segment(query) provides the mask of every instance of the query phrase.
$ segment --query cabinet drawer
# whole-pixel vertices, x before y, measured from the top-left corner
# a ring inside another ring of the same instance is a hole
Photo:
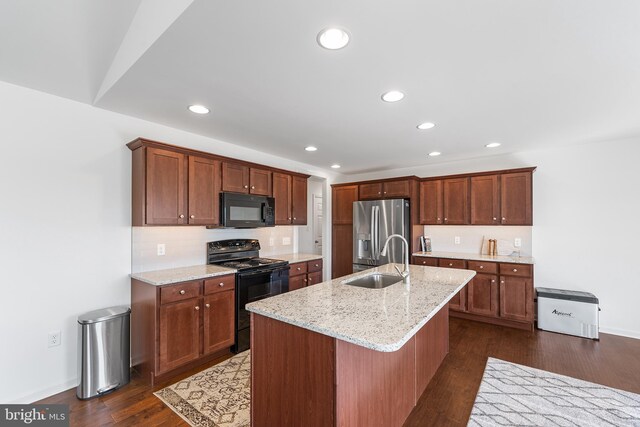
[[[307,270],[309,273],[313,272],[322,271],[323,266],[323,262],[322,259],[317,259],[319,260],[315,260],[309,261],[307,263]]]
[[[476,261],[468,261],[468,269],[473,270],[479,273],[494,274],[498,274],[498,267],[497,263],[492,262]]]
[[[231,290],[235,289],[235,274],[219,276],[204,280],[204,294],[207,295],[222,291]]]
[[[500,263],[500,275],[505,275],[523,277],[532,277],[532,265],[528,264],[514,264]]]
[[[438,258],[426,257],[422,257],[414,256],[416,257],[412,257],[412,264],[417,265],[428,266],[437,267],[438,265]]]
[[[290,265],[290,276],[293,276],[307,273],[307,263],[305,262],[298,262],[300,263],[295,263]]]
[[[454,259],[440,258],[438,262],[438,267],[452,268],[465,269],[466,267],[466,260]]]
[[[160,303],[164,304],[196,297],[200,295],[200,289],[202,281],[193,281],[191,282],[185,282],[174,285],[162,287],[160,290]]]

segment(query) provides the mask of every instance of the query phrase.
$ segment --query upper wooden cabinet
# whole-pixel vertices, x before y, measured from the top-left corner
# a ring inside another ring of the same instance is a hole
[[[243,193],[270,196],[272,195],[272,172],[268,170],[250,167],[239,163],[227,162],[222,162],[222,191]]]
[[[500,204],[499,175],[485,175],[481,176],[471,177],[471,224],[478,225],[495,225],[500,224]]]
[[[219,224],[219,219],[220,211],[219,207],[220,175],[220,161],[194,156],[188,156],[188,223],[198,225],[212,225]]]
[[[532,225],[532,176],[531,172],[522,172],[518,173],[501,174],[501,224],[506,225]]]
[[[425,180],[420,183],[420,224],[429,225],[462,225],[466,224],[479,225],[532,225],[532,174],[535,168],[528,168],[512,171],[498,171],[490,173],[467,174],[449,178],[445,177]]]
[[[406,198],[410,197],[410,184],[409,180],[396,180],[392,181],[388,181],[359,184],[359,200],[391,198]]]
[[[273,196],[275,199],[275,225],[307,225],[307,179],[305,178],[274,172],[273,175]]]
[[[332,218],[333,224],[353,224],[353,202],[358,201],[358,185],[349,185],[347,186],[336,186],[332,188]]]

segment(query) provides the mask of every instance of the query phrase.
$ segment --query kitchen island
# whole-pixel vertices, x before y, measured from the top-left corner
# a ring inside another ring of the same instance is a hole
[[[416,266],[410,266],[411,282],[409,287],[401,282],[382,289],[369,289],[347,285],[343,282],[376,272],[395,274],[394,265],[385,265],[249,304],[247,308],[251,313],[252,400],[251,409],[252,426],[401,426],[423,392],[448,352],[448,301],[472,279],[475,271]]]

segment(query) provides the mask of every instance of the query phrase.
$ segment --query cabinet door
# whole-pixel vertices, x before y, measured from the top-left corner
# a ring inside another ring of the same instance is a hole
[[[219,204],[220,182],[220,161],[194,156],[189,156],[188,159],[189,170],[188,174],[189,178],[188,183],[188,223],[202,225],[219,225]]]
[[[160,373],[168,371],[196,359],[200,356],[200,314],[199,297],[184,301],[160,306],[159,315],[159,364],[158,369]]]
[[[513,320],[528,321],[533,321],[534,316],[533,297],[533,288],[531,279],[519,277],[500,276],[499,296],[500,302],[500,317]]]
[[[353,224],[353,202],[358,200],[358,188],[357,184],[352,186],[334,187],[332,190],[332,218],[333,224]],[[351,256],[349,256],[349,263],[351,263]],[[351,241],[351,237],[349,237],[349,241]]]
[[[383,197],[388,198],[405,198],[410,197],[410,185],[408,180],[400,180],[398,181],[392,181],[384,182],[382,190],[383,192]]]
[[[443,223],[443,208],[442,204],[443,198],[443,191],[442,180],[433,180],[431,181],[424,181],[420,183],[420,224],[434,225]]]
[[[275,225],[290,225],[292,220],[291,203],[292,176],[291,175],[274,172],[273,175],[273,196],[275,200]]]
[[[468,312],[483,315],[496,317],[498,314],[498,289],[497,276],[485,274],[477,274],[467,286],[467,304]]]
[[[359,184],[359,200],[374,199],[380,199],[383,197],[382,192],[382,183],[369,183],[365,184]]]
[[[332,232],[332,278],[341,277],[353,273],[353,231],[351,223],[344,225],[334,225]]]
[[[249,167],[237,163],[223,162],[222,165],[222,190],[230,192],[247,193],[249,192]]]
[[[505,174],[501,175],[501,223],[504,225],[532,225],[532,176],[531,172],[524,172],[520,173]]]
[[[469,206],[468,202],[469,194],[469,178],[455,178],[443,180],[443,223],[450,225],[460,225],[469,224]]]
[[[489,175],[487,176],[479,176],[471,178],[471,224],[486,225],[490,225],[499,224],[500,211],[499,192],[499,179],[498,175]]]
[[[254,168],[250,168],[249,172],[250,176],[249,181],[250,185],[249,189],[249,193],[252,194],[268,196],[272,196],[272,172],[268,170]]]
[[[307,276],[307,286],[309,286],[317,284],[321,282],[322,282],[322,272],[312,272],[314,273],[309,273]]]
[[[234,333],[235,307],[234,309],[235,297],[235,291],[222,291],[203,297],[204,306],[203,319],[204,317],[203,340],[203,353],[204,355],[232,346],[235,340]]]
[[[292,193],[291,200],[292,222],[295,225],[307,225],[307,179],[302,177],[294,176],[292,178]]]
[[[185,190],[186,186],[185,171],[185,158],[183,154],[170,151],[152,148],[147,148],[146,187],[146,224],[153,225],[176,225],[186,223],[186,195]]]
[[[301,274],[303,275],[291,276],[289,278],[289,291],[300,289],[304,287],[306,283],[306,274]]]

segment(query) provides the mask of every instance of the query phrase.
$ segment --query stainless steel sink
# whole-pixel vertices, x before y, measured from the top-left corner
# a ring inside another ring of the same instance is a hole
[[[387,287],[394,284],[402,282],[402,277],[397,275],[378,273],[372,273],[367,275],[352,279],[347,280],[341,283],[347,285],[354,286],[373,289],[379,289]]]

